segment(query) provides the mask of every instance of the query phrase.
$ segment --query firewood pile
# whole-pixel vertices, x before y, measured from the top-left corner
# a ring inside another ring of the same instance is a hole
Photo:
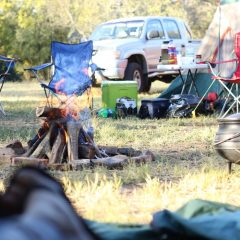
[[[28,142],[28,147],[24,149],[19,142],[7,145],[7,148],[10,148],[14,150],[14,154],[11,158],[11,165],[27,164],[31,164],[43,166],[50,168],[65,170],[68,169],[81,169],[84,167],[92,167],[100,165],[110,168],[122,167],[132,161],[139,163],[144,163],[154,160],[154,155],[149,151],[137,151],[132,148],[121,148],[105,146],[99,146],[95,143],[92,135],[88,131],[84,129],[81,119],[78,119],[73,116],[69,116],[64,109],[49,107],[38,107],[36,110],[36,116],[41,120],[41,125],[35,137]]]

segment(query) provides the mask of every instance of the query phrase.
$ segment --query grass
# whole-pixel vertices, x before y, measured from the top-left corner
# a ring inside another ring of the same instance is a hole
[[[152,213],[166,208],[174,211],[188,201],[197,198],[228,203],[239,206],[240,191],[238,185],[240,178],[239,166],[235,164],[233,173],[228,176],[226,162],[215,151],[212,144],[218,127],[217,118],[209,117],[199,117],[195,119],[179,119],[141,120],[135,117],[124,119],[99,119],[93,116],[93,121],[95,132],[95,142],[100,145],[116,146],[120,147],[125,146],[141,150],[151,150],[157,158],[154,162],[138,166],[132,163],[120,170],[111,170],[101,167],[68,172],[52,171],[51,174],[58,178],[64,185],[67,194],[80,214],[87,218],[97,221],[131,223],[149,223]],[[37,83],[33,82],[26,83],[7,83],[4,87],[0,97],[7,115],[0,118],[1,123],[0,128],[0,143],[2,147],[14,139],[19,139],[24,145],[36,132],[39,127],[39,123],[35,116],[35,108],[44,103],[43,91]],[[139,94],[139,101],[144,98],[152,98],[157,96],[164,86],[158,83],[154,83],[150,94]],[[2,171],[0,171],[0,191],[4,191],[4,180],[11,174],[12,170],[8,165],[2,164]],[[101,89],[93,89],[96,109],[101,107]]]

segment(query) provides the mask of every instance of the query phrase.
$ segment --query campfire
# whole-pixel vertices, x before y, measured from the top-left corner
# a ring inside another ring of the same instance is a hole
[[[76,111],[69,111],[69,109],[63,108],[49,107],[45,106],[36,108],[36,116],[40,119],[41,125],[36,135],[33,139],[29,140],[27,149],[23,154],[12,157],[11,161],[13,165],[31,163],[48,167],[52,167],[60,169],[78,169],[84,166],[93,167],[97,165],[103,165],[110,168],[121,167],[131,161],[138,163],[143,163],[154,160],[153,154],[149,151],[137,151],[132,148],[121,148],[109,146],[98,146],[94,141],[93,134],[86,129],[85,130],[83,122]]]

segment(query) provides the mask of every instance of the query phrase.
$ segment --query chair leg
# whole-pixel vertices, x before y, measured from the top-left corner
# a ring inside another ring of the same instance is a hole
[[[224,118],[231,110],[233,113],[235,109],[238,114],[239,110],[239,107],[240,103],[238,93],[238,85],[236,84],[232,84],[231,88],[228,88],[224,83],[220,81],[221,85],[222,83],[223,88],[227,94],[225,98],[225,101],[221,111],[219,115],[220,118]],[[229,103],[230,97],[232,97],[232,101],[230,106],[227,106],[228,103]],[[233,89],[235,85],[235,96],[233,93]],[[236,107],[236,109],[233,108]],[[226,108],[227,107],[227,110]]]
[[[228,173],[231,174],[232,170],[232,162],[229,161],[228,164]]]
[[[0,113],[5,116],[6,114],[1,103],[0,104]]]

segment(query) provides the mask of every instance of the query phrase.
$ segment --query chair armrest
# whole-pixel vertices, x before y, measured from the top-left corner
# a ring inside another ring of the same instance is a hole
[[[26,70],[31,71],[34,75],[35,78],[41,83],[42,83],[42,81],[38,75],[38,71],[41,70],[42,70],[53,65],[53,63],[46,63],[44,64],[28,68],[23,69]]]
[[[13,58],[10,58],[0,55],[0,61],[10,62],[15,61],[19,60],[16,58],[17,59]]]
[[[53,65],[53,63],[47,63],[40,65],[28,68],[23,69],[25,70],[27,70],[31,71],[36,72],[40,70],[44,69]]]
[[[95,63],[91,63],[90,66],[92,73],[94,73],[98,68],[96,64]]]

